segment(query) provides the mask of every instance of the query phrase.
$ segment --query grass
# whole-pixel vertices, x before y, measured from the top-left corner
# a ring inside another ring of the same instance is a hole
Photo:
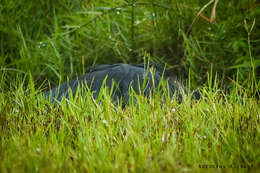
[[[101,0],[72,2],[67,0],[55,1],[43,1],[39,3],[29,0],[22,0],[18,3],[14,0],[4,0],[0,5],[0,64],[1,70],[7,70],[10,76],[15,77],[16,73],[11,73],[10,70],[17,70],[31,74],[37,86],[47,79],[51,82],[52,87],[59,82],[67,80],[67,77],[71,77],[85,73],[85,69],[95,64],[124,62],[129,63],[143,63],[143,57],[146,53],[150,54],[153,61],[163,64],[167,63],[170,68],[180,75],[186,75],[190,68],[193,78],[193,85],[200,86],[206,81],[210,68],[222,75],[226,84],[230,82],[229,78],[234,79],[237,70],[242,81],[246,81],[253,62],[256,77],[259,81],[259,70],[260,63],[259,58],[259,32],[258,28],[259,10],[250,7],[254,0],[232,0],[225,4],[222,0],[217,4],[216,23],[209,23],[199,16],[200,14],[206,17],[210,17],[213,4],[207,5],[211,1],[205,0],[170,1],[166,0],[134,0],[128,1],[120,0],[105,2]],[[250,45],[250,55],[248,41]]]
[[[160,95],[148,99],[137,95],[135,104],[131,103],[123,109],[120,105],[113,105],[111,100],[105,89],[99,100],[93,100],[89,92],[84,97],[79,96],[75,99],[70,99],[69,104],[64,100],[59,105],[54,105],[39,95],[35,96],[39,91],[34,89],[33,82],[28,88],[24,88],[22,81],[18,81],[8,93],[0,92],[0,122],[1,126],[0,147],[0,172],[7,172],[120,172],[202,172],[206,171],[237,172],[253,172],[259,169],[260,163],[259,156],[260,134],[260,105],[257,99],[246,95],[246,91],[238,88],[234,89],[232,93],[226,94],[221,91],[216,84],[208,84],[214,86],[201,88],[203,95],[200,101],[193,101],[187,96],[181,105],[174,99],[166,99],[162,104]]]
[[[154,172],[257,172],[260,168],[260,127],[260,105],[259,101],[260,77],[259,16],[259,5],[252,0],[242,0],[218,1],[215,24],[204,20],[210,16],[214,0],[174,0],[149,0],[73,1],[65,0],[36,2],[31,0],[2,0],[0,6],[0,172]],[[104,89],[98,100],[92,100],[91,93],[69,100],[69,104],[65,100],[56,106],[42,98],[41,94],[48,89],[47,84],[54,86],[74,76],[84,74],[87,68],[95,64],[124,62],[129,63],[140,63],[147,60],[164,64],[178,75],[187,79],[189,88],[199,87],[203,96],[198,102],[186,97],[180,105],[176,100],[166,98],[163,104],[158,94],[153,98],[136,97],[137,102],[123,108],[122,105],[113,105],[109,95]]]

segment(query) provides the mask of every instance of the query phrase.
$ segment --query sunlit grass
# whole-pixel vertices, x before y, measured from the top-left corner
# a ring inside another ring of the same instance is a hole
[[[87,93],[83,96],[78,96],[67,101],[63,99],[60,103],[53,104],[40,95],[35,96],[32,91],[33,87],[32,82],[29,88],[23,88],[21,83],[17,82],[18,90],[11,89],[12,92],[0,93],[1,102],[0,107],[1,114],[0,119],[1,126],[0,147],[0,172],[16,171],[21,172],[30,172],[63,171],[67,172],[78,171],[98,172],[103,171],[110,172],[114,171],[121,172],[133,171],[156,172],[161,171],[170,172],[174,171],[181,172],[206,171],[205,165],[220,165],[218,169],[210,168],[211,171],[245,172],[259,168],[259,153],[260,137],[259,133],[260,115],[260,108],[259,101],[253,97],[241,96],[234,92],[230,94],[224,93],[216,87],[210,89],[206,87],[202,88],[202,98],[198,101],[185,97],[181,104],[175,99],[162,99],[158,95],[152,98],[145,98],[136,94],[135,101],[124,107],[113,103],[106,89],[97,100],[93,99],[91,93]]]

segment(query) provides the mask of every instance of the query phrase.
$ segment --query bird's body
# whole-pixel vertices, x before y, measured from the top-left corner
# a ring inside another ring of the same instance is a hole
[[[51,99],[53,101],[60,101],[64,97],[69,98],[70,88],[74,96],[79,86],[80,88],[87,86],[93,93],[94,98],[98,97],[100,89],[103,83],[109,88],[113,88],[113,92],[112,96],[113,100],[123,98],[124,101],[129,102],[129,93],[131,86],[135,92],[139,94],[144,94],[144,96],[149,97],[151,93],[154,93],[157,89],[161,87],[160,82],[163,81],[168,85],[167,90],[170,96],[173,96],[175,92],[186,89],[181,83],[180,84],[174,76],[170,75],[170,73],[159,66],[153,64],[147,65],[142,64],[138,65],[122,64],[114,64],[112,65],[101,65],[91,68],[88,73],[64,83],[59,86],[54,88],[46,93],[46,97]],[[181,95],[178,93],[178,100],[182,99]]]

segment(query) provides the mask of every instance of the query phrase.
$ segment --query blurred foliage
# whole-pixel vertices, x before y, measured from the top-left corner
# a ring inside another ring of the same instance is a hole
[[[207,80],[207,74],[212,70],[213,74],[219,73],[227,84],[236,76],[245,84],[253,76],[259,86],[260,66],[260,34],[259,25],[260,13],[259,6],[252,0],[234,0],[226,1],[220,0],[217,6],[215,23],[209,23],[200,16],[192,26],[189,35],[187,32],[196,16],[209,0],[174,0],[113,0],[109,1],[97,0],[82,0],[77,1],[65,0],[55,1],[49,0],[43,1],[21,0],[1,0],[0,7],[0,75],[4,71],[10,76],[14,76],[21,72],[27,73],[31,72],[33,78],[39,86],[45,79],[49,79],[53,85],[70,77],[84,73],[86,68],[95,64],[124,62],[129,63],[143,63],[143,54],[149,53],[154,61],[161,64],[165,63],[178,75],[187,75],[189,70],[194,84],[199,85]],[[210,17],[213,3],[203,10],[203,16]]]

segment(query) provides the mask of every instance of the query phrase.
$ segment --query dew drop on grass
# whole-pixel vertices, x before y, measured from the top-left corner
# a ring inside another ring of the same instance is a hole
[[[43,48],[47,45],[45,43],[41,42],[39,42],[39,46],[37,47],[42,48]]]
[[[136,21],[136,25],[140,24],[141,22],[142,21],[138,20]]]
[[[41,149],[37,147],[35,150],[38,154],[39,153],[41,152]]]
[[[116,14],[119,15],[120,13],[121,8],[116,8]]]
[[[106,124],[107,124],[107,121],[106,120],[102,120],[103,123]]]
[[[163,132],[162,138],[161,139],[163,144],[165,141],[165,136]]]

